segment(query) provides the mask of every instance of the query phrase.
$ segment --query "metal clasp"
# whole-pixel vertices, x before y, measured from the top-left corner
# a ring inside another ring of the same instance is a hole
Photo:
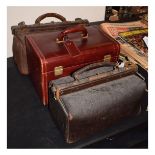
[[[54,70],[54,75],[56,76],[64,74],[63,73],[63,66],[57,66],[59,67],[55,67]]]
[[[106,62],[110,62],[111,60],[111,55],[105,55],[104,58],[105,63]]]

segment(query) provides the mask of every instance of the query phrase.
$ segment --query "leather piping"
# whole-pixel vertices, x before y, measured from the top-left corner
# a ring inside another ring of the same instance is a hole
[[[28,36],[27,39],[28,37],[28,39],[31,43],[31,45],[34,50],[36,54],[39,58],[41,65],[41,71],[42,69],[41,75],[43,72],[45,68],[46,71],[46,66],[47,62],[44,56],[41,52],[39,48],[38,49],[38,45],[37,47],[33,39],[31,39],[33,38]],[[46,98],[45,97],[47,95],[47,87],[45,83],[47,79],[47,76],[43,77],[45,76],[40,77],[42,78],[41,86],[43,90],[44,86],[45,86],[46,90],[45,92],[45,96],[44,95],[42,96],[43,98],[43,102],[45,106],[46,101],[45,100]]]

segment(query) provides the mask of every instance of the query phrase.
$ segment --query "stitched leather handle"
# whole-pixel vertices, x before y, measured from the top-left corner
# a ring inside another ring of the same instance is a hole
[[[72,75],[74,79],[79,80],[79,76],[83,73],[88,71],[94,69],[101,67],[113,67],[113,70],[116,65],[115,63],[111,62],[97,62],[99,63],[94,63],[86,66],[74,72]]]
[[[82,39],[83,38],[87,38],[88,37],[88,33],[86,28],[82,25],[77,25],[77,26],[69,28],[65,30],[59,34],[56,40],[58,44],[59,43],[64,42],[67,37],[68,39],[68,34],[73,33],[81,32]]]
[[[62,22],[66,22],[66,18],[59,14],[55,13],[47,13],[45,14],[44,14],[40,16],[35,20],[35,24],[40,24],[41,21],[47,17],[54,17],[62,21]]]

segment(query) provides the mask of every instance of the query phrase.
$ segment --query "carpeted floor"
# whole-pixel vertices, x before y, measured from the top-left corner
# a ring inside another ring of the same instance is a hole
[[[20,75],[17,69],[14,65],[8,65],[7,80],[7,87],[8,93],[7,91],[8,101],[7,111],[8,115],[7,117],[8,123],[8,147],[15,148],[35,148],[54,147],[61,146],[61,143],[64,144],[64,142],[59,140],[57,142],[57,139],[62,139],[62,137],[56,127],[53,121],[51,121],[51,117],[47,108],[41,105],[41,103],[36,93],[28,76],[24,76]]]

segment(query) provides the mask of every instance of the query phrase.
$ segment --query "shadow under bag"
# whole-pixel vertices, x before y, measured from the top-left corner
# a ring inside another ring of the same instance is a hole
[[[49,107],[52,114],[63,134],[67,143],[73,143],[84,138],[95,134],[125,118],[129,117],[134,116],[140,113],[140,102],[146,88],[146,85],[144,81],[136,75],[137,67],[136,65],[129,62],[125,62],[125,67],[121,68],[117,68],[114,63],[97,63],[89,65],[81,69],[76,72],[71,76],[67,76],[50,82],[49,91]]]

